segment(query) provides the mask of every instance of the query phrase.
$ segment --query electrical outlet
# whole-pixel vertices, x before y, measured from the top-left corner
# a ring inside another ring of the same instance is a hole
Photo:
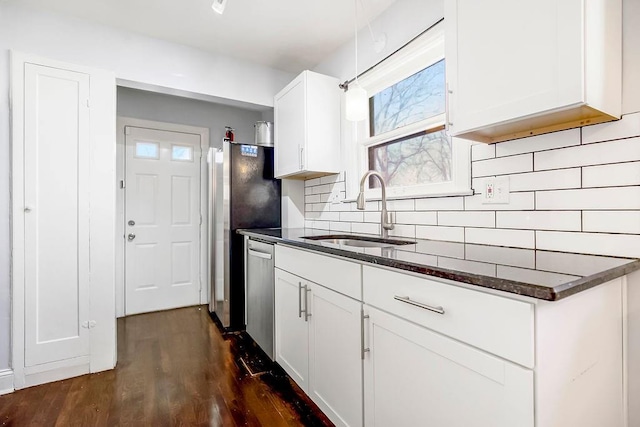
[[[509,204],[509,199],[510,188],[509,183],[509,177],[495,177],[493,178],[488,178],[484,181],[483,204]]]
[[[341,203],[340,191],[334,191],[330,194],[329,198],[329,202],[333,204],[337,204]]]

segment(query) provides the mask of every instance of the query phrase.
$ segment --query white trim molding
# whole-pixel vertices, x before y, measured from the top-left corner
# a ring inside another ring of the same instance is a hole
[[[10,369],[0,370],[0,395],[11,393],[14,391],[14,372]]]

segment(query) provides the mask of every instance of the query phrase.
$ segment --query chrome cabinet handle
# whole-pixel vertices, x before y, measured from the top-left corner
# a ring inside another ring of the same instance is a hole
[[[248,249],[248,254],[259,258],[268,259],[268,260],[272,259],[272,255],[268,253],[257,251],[252,249]]]
[[[361,360],[364,360],[365,357],[365,353],[370,351],[370,348],[365,348],[365,336],[364,325],[365,319],[369,319],[370,315],[365,315],[363,309],[361,309],[361,332],[360,330],[361,336]]]
[[[302,316],[303,311],[302,308],[302,287],[301,282],[299,282],[298,287],[298,296],[299,310],[298,308],[299,314],[299,318],[303,317]]]
[[[432,306],[412,300],[408,297],[394,296],[394,300],[418,307],[423,309],[437,313],[442,315],[445,314],[443,307],[439,306],[436,307]]]
[[[445,99],[445,131],[449,131],[453,124],[450,120],[450,116],[449,112],[450,106],[450,102],[449,98],[452,93],[453,95],[453,91],[449,88],[449,84],[447,83],[446,82]]]
[[[309,313],[308,306],[308,293],[312,291],[311,290],[308,286],[309,285],[304,285],[305,295],[305,307],[304,311],[305,315],[305,322],[308,322],[309,317],[311,317],[311,313]]]
[[[304,168],[304,162],[303,157],[304,149],[305,148],[300,145],[299,146],[299,164],[300,170],[303,170]]]
[[[136,235],[132,233],[129,233],[127,237],[128,241],[133,241],[136,237]]]

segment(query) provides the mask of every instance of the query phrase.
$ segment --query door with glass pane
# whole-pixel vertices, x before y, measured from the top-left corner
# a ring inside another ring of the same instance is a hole
[[[125,131],[126,156],[125,257],[125,314],[127,315],[199,304],[201,287],[199,274],[200,268],[200,162],[201,156],[200,135],[126,126]]]

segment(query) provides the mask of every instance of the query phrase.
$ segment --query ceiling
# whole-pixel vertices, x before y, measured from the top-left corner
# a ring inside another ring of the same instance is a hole
[[[354,2],[346,0],[228,0],[224,14],[220,16],[211,9],[211,0],[9,0],[6,3],[15,3],[48,10],[182,44],[208,51],[246,60],[293,73],[313,67],[353,36]],[[367,24],[364,15],[371,20],[397,0],[362,0],[359,4],[364,6],[364,11],[359,7],[359,28]]]

